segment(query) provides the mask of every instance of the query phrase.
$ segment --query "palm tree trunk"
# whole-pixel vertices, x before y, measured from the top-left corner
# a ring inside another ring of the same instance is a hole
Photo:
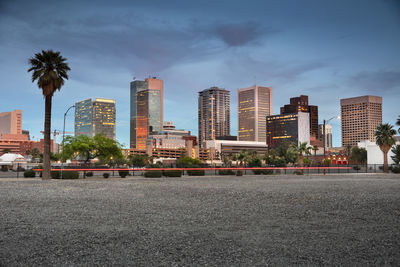
[[[298,163],[299,167],[303,167],[303,155],[301,152],[299,155]],[[303,169],[301,169],[299,170],[302,175],[303,173]]]
[[[52,95],[48,95],[46,96],[45,97],[45,111],[44,132],[44,141],[43,162],[43,169],[42,178],[43,180],[47,179],[51,179],[50,170],[51,167],[50,162],[50,151],[51,143],[50,139],[51,123],[51,117],[52,99]]]
[[[388,152],[384,151],[383,154],[384,152],[384,172],[387,173],[388,173],[388,161],[387,156]]]

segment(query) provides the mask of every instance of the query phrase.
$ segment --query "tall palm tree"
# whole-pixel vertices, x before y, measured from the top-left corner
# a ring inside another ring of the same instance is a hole
[[[293,145],[292,148],[292,149],[298,153],[298,165],[299,167],[303,167],[304,164],[303,159],[303,153],[306,154],[310,154],[310,150],[313,148],[310,146],[309,147],[307,142],[299,142],[298,146]],[[303,171],[301,168],[300,173],[303,173]]]
[[[317,145],[314,145],[312,148],[312,149],[314,152],[314,156],[316,156],[316,154],[319,149]]]
[[[400,127],[400,115],[399,116],[397,120],[396,125]],[[400,128],[399,127],[398,131],[400,135]]]
[[[42,50],[41,54],[36,52],[35,56],[29,59],[30,69],[29,67],[28,72],[33,71],[32,76],[32,82],[37,81],[38,88],[42,89],[42,93],[45,99],[45,109],[44,132],[44,142],[43,165],[42,179],[50,179],[50,142],[51,120],[51,116],[52,98],[55,91],[60,90],[64,83],[64,79],[68,79],[67,72],[71,69],[66,62],[66,58],[62,57],[59,52],[55,52],[52,50]]]
[[[383,124],[380,124],[377,128],[375,134],[376,139],[376,143],[380,148],[384,155],[384,172],[388,173],[388,162],[387,155],[392,146],[395,144],[395,140],[393,136],[397,133],[396,132],[393,128],[393,126],[387,123]]]

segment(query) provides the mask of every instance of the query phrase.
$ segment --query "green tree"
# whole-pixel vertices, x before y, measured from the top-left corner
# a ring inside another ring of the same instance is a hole
[[[12,151],[8,148],[4,148],[6,149],[3,149],[2,153],[3,151],[3,154],[9,153]]]
[[[366,164],[367,162],[367,150],[363,148],[360,148],[356,146],[352,148],[349,159],[352,163],[357,164]]]
[[[306,142],[298,142],[300,143],[296,146],[292,145],[291,147],[293,150],[294,151],[298,153],[298,165],[299,167],[303,167],[304,164],[303,157],[304,154],[310,154],[310,151],[312,147],[308,146],[308,143]],[[303,173],[303,170],[298,170],[302,173]]]
[[[64,154],[64,160],[68,159],[79,159],[84,160],[87,165],[91,159],[98,158],[101,162],[109,164],[119,160],[123,158],[123,155],[121,151],[121,145],[117,142],[101,134],[94,136],[93,138],[85,135],[80,135],[75,137],[69,136],[65,137]]]
[[[41,153],[39,149],[37,148],[33,148],[31,151],[31,155],[33,159],[41,158],[40,157]]]
[[[149,156],[146,154],[142,155],[129,155],[128,158],[130,164],[136,167],[143,167],[149,164]]]
[[[177,163],[179,164],[178,165],[184,168],[199,167],[202,163],[202,161],[201,160],[196,158],[196,159],[187,156],[180,158]]]
[[[35,56],[29,59],[30,69],[29,67],[28,72],[33,71],[32,76],[32,82],[37,81],[38,88],[42,89],[42,93],[45,98],[45,109],[44,132],[44,158],[42,175],[42,179],[51,179],[50,172],[50,145],[51,117],[52,97],[56,90],[60,90],[64,83],[64,79],[68,79],[67,72],[71,69],[66,62],[66,58],[62,57],[59,52],[55,52],[52,50],[42,50],[41,54],[36,52]]]
[[[398,131],[400,135],[400,114],[398,118],[397,117],[396,125],[399,126],[399,127]]]
[[[399,164],[400,162],[400,145],[395,145],[397,146],[392,147],[391,151],[395,154],[392,156],[391,155],[392,160],[396,163],[394,164]]]
[[[377,128],[375,134],[376,139],[376,143],[380,148],[384,155],[384,172],[388,173],[388,162],[387,155],[392,146],[395,144],[394,136],[396,132],[393,128],[393,126],[387,123],[383,124],[380,124]]]
[[[312,149],[314,152],[314,156],[316,156],[316,154],[319,149],[317,145],[314,145],[312,148]]]

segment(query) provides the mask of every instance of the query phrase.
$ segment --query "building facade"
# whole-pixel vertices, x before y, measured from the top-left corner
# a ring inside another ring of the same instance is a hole
[[[130,113],[130,147],[137,149],[146,149],[146,140],[151,132],[157,132],[163,130],[163,81],[154,77],[152,78],[147,78],[143,81],[136,80],[131,82],[130,87],[130,104],[131,108]]]
[[[75,136],[81,135],[94,136],[100,133],[111,139],[115,140],[115,129],[116,115],[115,100],[110,99],[98,98],[94,99],[96,100],[89,99],[85,100],[75,103]]]
[[[198,121],[199,143],[202,147],[205,140],[215,140],[219,136],[230,136],[230,91],[216,87],[212,87],[199,92],[198,100]]]
[[[13,110],[15,111],[8,112],[4,112],[0,113],[0,135],[5,134],[22,134],[22,110]]]
[[[341,109],[342,147],[351,146],[356,146],[361,141],[367,140],[371,141],[375,140],[374,134],[379,124],[382,124],[382,97],[369,95],[343,99],[340,99]]]
[[[325,137],[325,146],[326,148],[330,148],[333,146],[332,143],[332,125],[326,124],[325,127],[325,135],[323,132],[323,124],[320,124],[319,127],[319,140],[323,142],[323,138]]]
[[[298,112],[308,112],[310,115],[310,123],[309,121],[310,129],[310,135],[313,139],[317,139],[319,138],[318,119],[318,106],[313,105],[309,105],[308,96],[304,95],[299,95],[301,96],[297,97],[290,98],[290,104],[286,105],[283,106],[285,107],[281,107],[281,114],[290,114]]]
[[[309,115],[310,116],[308,112],[297,112],[297,113],[268,116],[266,121],[267,123],[266,127],[267,137],[267,144],[269,148],[274,148],[279,147],[283,143],[290,143],[297,144],[300,142],[306,142],[310,145]]]
[[[239,141],[251,141],[266,142],[266,116],[272,115],[272,98],[272,88],[259,86],[256,85],[251,87],[238,89],[238,137]]]

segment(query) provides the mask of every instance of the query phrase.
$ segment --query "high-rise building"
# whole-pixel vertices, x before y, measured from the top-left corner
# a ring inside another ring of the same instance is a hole
[[[75,103],[75,136],[80,135],[94,136],[100,133],[111,139],[115,140],[115,125],[116,117],[115,100],[110,99],[98,98],[94,99],[96,100],[89,99],[85,100]]]
[[[216,87],[212,87],[199,92],[198,100],[198,121],[199,143],[202,148],[204,140],[215,140],[219,136],[230,136],[230,91]]]
[[[251,141],[266,142],[266,116],[272,115],[272,88],[259,86],[256,85],[251,87],[238,89],[238,135],[239,141]]]
[[[310,116],[308,112],[298,112],[296,113],[267,116],[266,120],[267,144],[269,148],[274,148],[280,146],[283,142],[297,144],[300,142],[305,142],[310,143],[309,116]]]
[[[154,77],[152,78],[147,78],[143,81],[136,80],[131,82],[130,87],[130,95],[131,99],[130,104],[131,108],[130,131],[130,147],[137,149],[146,149],[146,141],[150,132],[157,132],[163,130],[163,80]]]
[[[308,96],[304,95],[299,95],[301,96],[297,97],[290,98],[290,104],[286,105],[283,106],[285,107],[281,107],[281,114],[290,114],[298,112],[308,112],[310,115],[310,134],[314,139],[318,139],[319,130],[318,129],[318,106],[309,105],[308,98]]]
[[[379,124],[382,124],[382,97],[369,95],[343,99],[340,100],[341,106],[342,139],[342,147],[351,146],[356,146],[361,141],[367,140],[374,141],[374,134]]]
[[[332,148],[332,125],[326,124],[325,127],[325,134],[323,132],[323,124],[319,124],[319,140],[323,142],[323,137],[325,136],[325,147],[328,148]]]
[[[0,135],[5,134],[22,134],[22,110],[13,110],[15,111],[8,112],[4,112],[0,113]]]

